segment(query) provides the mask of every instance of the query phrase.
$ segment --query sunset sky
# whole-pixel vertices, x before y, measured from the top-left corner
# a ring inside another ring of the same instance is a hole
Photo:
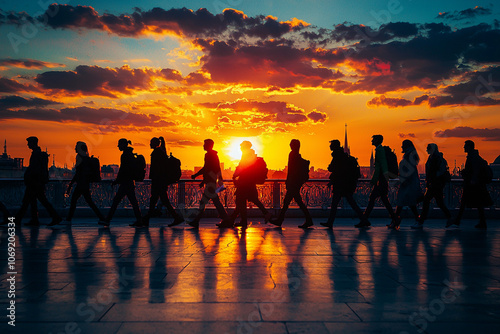
[[[118,163],[120,153],[116,146],[120,137],[131,139],[136,152],[150,156],[149,139],[164,135],[170,152],[181,159],[184,169],[203,164],[203,138],[213,138],[222,162],[233,167],[238,159],[240,141],[250,140],[271,169],[281,169],[286,165],[290,139],[301,139],[302,155],[317,168],[326,168],[330,160],[329,140],[344,138],[344,123],[348,124],[349,146],[362,165],[368,165],[371,151],[370,139],[373,134],[384,134],[385,143],[400,152],[401,140],[412,139],[425,162],[425,146],[431,142],[437,143],[451,166],[464,163],[463,141],[473,139],[482,156],[491,162],[500,154],[500,119],[498,115],[500,100],[500,6],[489,1],[343,0],[305,1],[251,1],[233,0],[199,1],[71,1],[56,3],[49,1],[0,1],[0,141],[6,139],[11,157],[30,157],[25,138],[32,135],[39,136],[41,146],[55,156],[56,164],[72,166],[75,158],[74,145],[80,140],[88,143],[91,154],[99,156],[102,164]]]

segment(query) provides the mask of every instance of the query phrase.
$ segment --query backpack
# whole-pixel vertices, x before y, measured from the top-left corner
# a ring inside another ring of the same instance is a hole
[[[347,182],[351,185],[356,185],[358,180],[361,176],[360,167],[358,163],[358,161],[356,157],[347,154],[346,159],[346,176]]]
[[[167,180],[167,184],[169,185],[178,182],[180,179],[182,174],[181,167],[181,161],[177,158],[170,154],[170,156],[166,158],[165,165],[165,169]]]
[[[40,174],[42,183],[44,184],[48,183],[49,179],[49,171],[48,167],[49,161],[49,154],[46,152],[42,151],[41,154],[42,168],[41,166]]]
[[[101,180],[101,170],[100,163],[99,159],[93,156],[91,156],[88,160],[88,166],[87,164],[89,180],[91,182],[100,182]]]
[[[299,178],[302,184],[308,181],[309,179],[309,173],[310,165],[310,161],[302,158],[300,158],[298,173]]]
[[[146,173],[146,161],[143,155],[134,153],[133,180],[140,182],[144,181]]]
[[[249,167],[251,168],[252,176],[252,180],[257,184],[264,184],[267,178],[268,169],[266,163],[262,157],[257,157],[256,161],[254,162],[253,166]]]
[[[388,171],[388,175],[390,179],[394,179],[398,177],[399,169],[397,157],[395,153],[393,151],[389,146],[383,146],[385,152],[387,163]]]
[[[442,156],[440,159],[440,163],[439,168],[436,174],[437,178],[438,178],[445,182],[450,182],[451,178],[451,174],[450,174],[448,165],[446,159],[445,160]]]
[[[480,173],[480,179],[481,183],[487,184],[492,182],[493,176],[493,171],[491,167],[490,167],[488,163],[485,159],[481,158]]]

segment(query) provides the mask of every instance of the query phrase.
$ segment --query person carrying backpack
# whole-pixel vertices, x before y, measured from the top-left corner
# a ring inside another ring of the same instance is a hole
[[[133,152],[133,148],[128,146],[132,142],[122,137],[118,142],[118,149],[123,152],[120,159],[120,167],[115,181],[113,181],[112,186],[119,184],[119,187],[113,199],[112,205],[104,222],[98,222],[108,228],[112,218],[121,200],[126,196],[133,208],[136,221],[129,226],[142,226],[141,214],[135,192],[136,162],[136,158]]]
[[[288,172],[286,182],[286,193],[284,198],[283,207],[280,211],[277,219],[271,219],[269,222],[280,227],[283,223],[285,214],[293,198],[303,212],[306,220],[302,225],[298,226],[300,228],[307,228],[313,225],[313,221],[309,212],[301,197],[300,190],[302,186],[308,179],[308,168],[309,164],[307,160],[303,159],[299,152],[300,148],[300,141],[296,139],[292,139],[290,143],[291,152],[289,153],[288,162]]]
[[[374,135],[373,134],[371,144],[376,147],[375,152],[375,170],[371,182],[373,186],[372,190],[370,194],[369,201],[364,213],[362,221],[354,226],[358,228],[367,227],[371,225],[368,219],[371,212],[374,206],[376,199],[380,197],[390,215],[391,219],[395,222],[396,217],[388,197],[389,188],[388,187],[389,172],[387,164],[387,160],[384,146],[382,146],[383,139],[383,135]]]
[[[200,175],[203,175],[203,180],[200,184],[200,188],[204,187],[204,191],[200,203],[198,212],[193,220],[188,224],[196,228],[199,228],[199,222],[205,209],[206,205],[211,199],[222,221],[220,223],[219,227],[232,227],[232,223],[223,206],[216,191],[216,188],[223,186],[223,181],[219,158],[218,157],[218,152],[213,149],[214,145],[214,141],[211,139],[204,139],[203,149],[207,152],[204,157],[204,166],[196,173],[191,176],[193,180]]]
[[[26,188],[21,207],[16,216],[16,225],[20,226],[23,217],[29,205],[31,208],[31,220],[25,225],[36,227],[40,225],[38,218],[37,203],[37,199],[45,207],[51,216],[52,220],[49,226],[53,226],[59,224],[62,220],[62,219],[48,200],[45,193],[45,184],[48,183],[48,155],[46,152],[42,152],[40,147],[38,145],[38,138],[33,136],[27,138],[27,145],[32,151],[29,162],[29,164],[24,174],[24,180]]]
[[[168,157],[166,151],[165,142],[163,137],[153,137],[150,141],[150,146],[153,150],[151,154],[151,160],[149,176],[151,180],[151,194],[148,213],[142,218],[142,224],[134,224],[135,227],[145,227],[149,226],[149,221],[153,214],[159,198],[161,200],[162,205],[165,205],[170,214],[173,216],[174,220],[169,226],[174,226],[183,222],[184,220],[174,209],[168,197],[168,177],[165,166],[166,166]]]
[[[73,216],[75,211],[77,202],[82,195],[89,206],[101,221],[105,221],[105,218],[93,201],[91,196],[90,189],[91,177],[92,173],[91,168],[92,168],[89,155],[88,148],[85,142],[77,141],[75,148],[76,154],[75,174],[69,184],[66,192],[69,196],[73,184],[76,183],[75,189],[72,195],[68,215],[66,219],[67,222],[71,222]]]
[[[240,145],[242,153],[242,158],[233,175],[233,181],[236,188],[235,197],[236,195],[236,206],[235,210],[231,215],[229,224],[221,223],[217,225],[220,227],[231,227],[231,225],[247,228],[247,200],[252,202],[261,210],[265,217],[266,223],[271,218],[271,214],[267,210],[259,199],[256,184],[261,181],[256,179],[256,175],[259,175],[260,180],[260,174],[258,170],[256,170],[258,158],[255,152],[252,148],[252,143],[248,141],[243,141]],[[239,223],[235,224],[233,222],[238,216],[239,215],[241,219]]]
[[[458,215],[455,219],[451,221],[445,226],[448,227],[454,224],[459,226],[464,211],[466,207],[477,208],[480,218],[479,222],[475,227],[479,229],[487,229],[484,207],[494,205],[487,188],[487,182],[489,181],[484,178],[486,174],[489,174],[488,168],[490,168],[487,163],[479,154],[478,150],[475,149],[475,143],[470,140],[466,140],[464,146],[464,150],[467,154],[465,166],[461,172],[464,182],[463,191]]]
[[[450,179],[447,163],[443,156],[443,153],[439,152],[438,146],[433,143],[427,144],[427,152],[429,156],[425,165],[426,177],[426,190],[423,199],[423,208],[417,223],[411,227],[414,229],[421,229],[427,217],[431,200],[434,198],[438,207],[442,210],[449,222],[451,222],[451,214],[444,202],[443,190],[446,184]]]
[[[330,147],[332,159],[328,169],[331,173],[329,186],[332,186],[332,202],[329,217],[326,223],[319,223],[325,227],[332,228],[336,217],[337,207],[342,197],[345,197],[352,208],[356,213],[361,221],[368,226],[370,225],[369,221],[364,218],[362,210],[359,207],[353,197],[357,185],[357,181],[359,177],[357,167],[350,163],[350,159],[354,158],[347,155],[342,148],[339,140],[332,140],[330,143]]]

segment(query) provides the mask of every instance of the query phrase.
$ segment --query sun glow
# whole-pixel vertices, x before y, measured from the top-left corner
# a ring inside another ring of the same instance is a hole
[[[249,141],[252,143],[252,147],[258,155],[262,154],[261,139],[258,137],[234,137],[226,141],[225,149],[225,153],[230,157],[233,162],[237,163],[241,158],[241,153],[240,144],[244,141]]]

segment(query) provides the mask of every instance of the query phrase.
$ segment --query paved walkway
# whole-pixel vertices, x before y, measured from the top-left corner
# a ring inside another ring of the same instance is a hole
[[[460,229],[444,230],[444,220],[430,220],[423,231],[410,230],[411,221],[406,219],[400,232],[385,229],[386,220],[372,219],[373,227],[364,231],[353,228],[355,220],[339,219],[333,231],[318,227],[320,220],[315,220],[315,227],[304,231],[295,227],[303,221],[296,219],[286,220],[282,230],[256,221],[245,231],[234,229],[218,230],[213,219],[203,220],[199,231],[183,226],[172,228],[164,227],[161,220],[152,220],[151,228],[136,230],[127,226],[125,220],[114,221],[110,229],[98,228],[94,220],[75,220],[72,227],[24,229],[17,232],[16,255],[16,331],[7,325],[6,308],[8,301],[7,228],[0,229],[0,302],[2,306],[0,332],[37,333],[388,333],[498,333],[500,328],[500,221],[491,220],[487,231],[474,230],[474,220],[464,220]]]

